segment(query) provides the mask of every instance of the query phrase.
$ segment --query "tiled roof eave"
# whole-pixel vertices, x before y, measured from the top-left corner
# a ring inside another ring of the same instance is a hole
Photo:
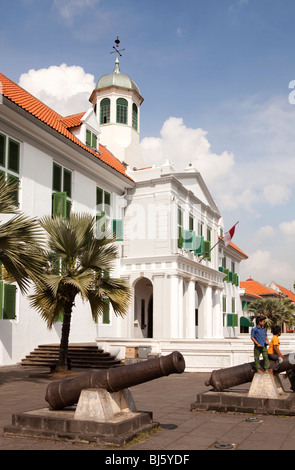
[[[32,112],[28,111],[25,107],[21,105],[15,100],[8,97],[3,94],[3,99],[15,106],[14,110],[20,110],[32,119],[36,123],[46,126],[46,130],[51,132],[55,135],[59,137],[64,139],[65,143],[72,145],[80,147],[80,149],[97,158],[98,162],[100,162],[106,165],[110,168],[114,170],[118,174],[127,179],[131,182],[133,182],[132,178],[128,176],[125,172],[118,170],[114,166],[107,162],[105,158],[102,157],[102,152],[100,151],[96,153],[85,145],[66,128],[62,125],[62,116],[57,115],[59,116],[55,127],[51,126],[48,117],[50,114],[50,108],[48,108],[48,116],[46,113],[43,118],[38,117]]]

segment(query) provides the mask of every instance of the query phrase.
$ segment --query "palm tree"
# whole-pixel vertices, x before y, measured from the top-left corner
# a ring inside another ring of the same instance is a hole
[[[28,217],[20,212],[16,206],[14,197],[15,193],[18,189],[18,182],[7,182],[2,174],[0,177],[0,214],[13,214],[5,223],[0,225],[0,250],[1,278],[9,282],[17,282],[22,293],[26,293],[30,284],[30,280],[37,279],[42,272],[44,264],[44,257],[42,253],[42,244],[44,240],[43,232],[37,220],[38,219]]]
[[[290,328],[295,322],[295,304],[286,297],[268,297],[266,298],[259,299],[250,303],[248,307],[248,311],[253,314],[251,317],[252,321],[256,317],[260,315],[265,316],[265,324],[266,328],[270,328],[276,325],[280,326],[284,323]]]
[[[127,312],[130,299],[130,288],[122,279],[116,279],[109,276],[117,255],[117,249],[111,238],[95,238],[95,218],[88,214],[72,214],[66,219],[46,216],[40,220],[40,224],[45,230],[48,236],[48,243],[47,260],[43,278],[35,282],[35,293],[30,296],[31,306],[39,312],[49,328],[59,319],[62,313],[63,318],[62,331],[58,361],[55,371],[58,372],[67,370],[67,357],[71,318],[76,296],[80,295],[83,300],[89,301],[93,319],[97,321],[98,316],[102,314],[106,298],[110,301],[116,315],[124,316]]]

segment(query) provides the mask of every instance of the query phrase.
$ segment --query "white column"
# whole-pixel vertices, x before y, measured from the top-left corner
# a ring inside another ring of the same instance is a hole
[[[195,311],[196,307],[195,302],[195,281],[189,280],[187,283],[185,298],[184,324],[184,337],[189,339],[195,338]]]
[[[152,276],[153,288],[153,338],[168,338],[169,336],[167,325],[169,325],[169,313],[168,294],[165,290],[165,277],[163,273],[159,273]]]
[[[170,277],[170,319],[169,317],[170,332],[169,337],[172,338],[178,338],[179,324],[179,279],[178,275],[173,275],[171,276]]]
[[[221,292],[223,292],[219,289],[213,289],[213,321],[212,319],[213,327],[213,338],[223,338],[223,321],[221,305]]]
[[[212,319],[213,315],[212,294],[212,287],[210,286],[206,286],[204,290],[203,304],[202,315],[202,321],[203,325],[202,332],[202,338],[212,338],[213,336],[213,330]]]

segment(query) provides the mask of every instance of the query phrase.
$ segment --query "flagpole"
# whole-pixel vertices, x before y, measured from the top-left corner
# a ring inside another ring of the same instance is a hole
[[[198,260],[200,262],[216,247],[221,240],[224,241],[222,236],[213,247],[207,252],[206,253],[202,258]],[[232,227],[232,228],[236,226],[239,222],[239,221]],[[228,233],[227,231],[226,233]]]

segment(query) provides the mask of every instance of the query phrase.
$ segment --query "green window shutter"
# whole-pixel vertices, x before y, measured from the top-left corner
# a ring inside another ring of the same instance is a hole
[[[53,208],[52,213],[53,217],[59,217],[66,218],[67,216],[67,193],[65,192],[60,192],[58,193],[54,193],[53,196]]]
[[[238,288],[239,286],[239,277],[237,274],[236,285]]]
[[[52,187],[53,191],[60,192],[61,192],[62,188],[61,186],[62,182],[62,167],[59,165],[55,163],[53,163],[53,178]]]
[[[226,278],[225,276],[223,280],[225,282],[229,282],[229,270],[228,268],[224,268],[224,273],[226,274]]]
[[[3,318],[6,319],[14,319],[15,317],[16,297],[16,286],[7,284],[5,285],[4,286],[4,301]]]
[[[88,129],[86,129],[86,146],[90,148],[91,146],[91,131]]]
[[[99,206],[101,206],[96,209],[101,209],[102,207],[101,208],[103,201],[103,190],[101,188],[97,187],[96,190],[96,205]]]
[[[183,248],[186,250],[190,251],[194,251],[196,247],[196,241],[195,232],[192,230],[184,230],[183,235]]]
[[[11,183],[16,182],[18,183],[18,187],[19,185],[19,178],[13,175],[7,174],[7,180],[8,184],[10,181]],[[16,206],[18,206],[19,202],[19,189],[17,188],[13,193],[13,197],[15,205]]]
[[[224,273],[224,267],[223,266],[219,266],[219,268],[218,268],[220,272]]]
[[[0,165],[4,167],[5,165],[5,156],[6,140],[6,136],[2,134],[0,134]]]
[[[63,174],[64,178],[63,179],[63,192],[65,192],[67,193],[67,197],[70,198],[72,197],[72,173],[70,170],[64,169]]]
[[[183,228],[179,226],[178,229],[178,248],[183,248]]]
[[[232,283],[235,285],[237,285],[237,277],[238,277],[236,273],[233,273]]]
[[[227,316],[227,327],[233,327],[234,325],[234,315],[232,313],[228,313]]]
[[[19,162],[20,144],[17,142],[11,139],[9,139],[8,154],[8,169],[16,173],[19,173]]]
[[[234,314],[233,317],[234,315],[233,323],[234,321],[234,327],[238,327],[238,314]]]
[[[210,262],[211,258],[211,251],[210,253],[211,245],[211,241],[207,240],[205,241],[204,242],[204,258],[208,259]]]
[[[109,193],[105,191],[104,194],[104,209],[107,216],[110,216],[111,210],[111,197],[110,193]]]
[[[121,219],[113,219],[112,222],[113,238],[117,240],[118,241],[123,241],[123,220]]]
[[[183,248],[183,212],[181,208],[178,208],[178,248]]]
[[[229,271],[228,278],[228,282],[231,282],[232,284],[233,280],[233,272],[231,271]]]
[[[2,318],[3,314],[3,295],[4,287],[4,283],[2,280],[0,283],[0,318]]]
[[[110,302],[108,298],[105,298],[103,301],[103,313],[102,320],[103,324],[109,324],[110,322]]]
[[[97,149],[97,138],[96,134],[93,133],[92,136],[92,148]]]
[[[195,239],[196,241],[196,246],[194,254],[199,255],[199,256],[203,254],[204,250],[203,243],[204,245],[204,241],[203,236],[198,235]]]

